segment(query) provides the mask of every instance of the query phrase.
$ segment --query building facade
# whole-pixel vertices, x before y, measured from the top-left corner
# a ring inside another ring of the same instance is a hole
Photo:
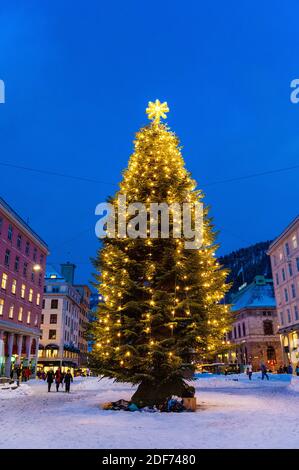
[[[37,354],[39,345],[43,290],[44,286],[44,275],[48,250],[47,245],[28,225],[4,200],[0,197],[0,375],[9,376],[13,363],[32,369],[30,373],[35,374]]]
[[[74,277],[75,265],[69,263],[61,264],[61,273],[51,270],[48,271],[45,279],[45,285],[41,325],[42,333],[38,358],[38,363],[39,369],[46,372],[52,367],[55,371],[59,366],[64,371],[71,369],[73,373],[76,370],[87,366],[87,342],[84,337],[83,333],[86,328],[88,320],[89,301],[90,291],[88,287],[83,285],[77,286],[74,285]]]
[[[278,331],[280,335],[283,355],[283,361],[285,365],[292,364],[293,368],[299,363],[299,263],[299,217],[297,217],[270,246],[268,252],[270,256],[273,276],[279,323]]]
[[[274,292],[272,279],[265,279],[264,276],[256,276],[254,282],[241,288],[237,294],[232,298],[232,310],[234,318],[234,322],[229,337],[231,343],[233,347],[229,354],[229,362],[235,362],[242,366],[252,364],[254,370],[259,370],[262,362],[271,370],[277,370],[282,364],[282,358],[279,335],[277,334],[278,322]]]

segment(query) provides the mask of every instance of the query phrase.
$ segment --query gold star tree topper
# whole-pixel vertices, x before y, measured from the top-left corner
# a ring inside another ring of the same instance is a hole
[[[160,122],[160,118],[166,119],[166,113],[170,112],[169,111],[169,108],[166,102],[161,103],[157,98],[155,102],[149,102],[146,111],[148,118],[152,120],[157,124]]]

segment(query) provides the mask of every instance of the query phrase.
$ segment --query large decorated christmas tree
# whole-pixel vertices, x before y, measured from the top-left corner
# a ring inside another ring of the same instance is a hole
[[[91,362],[94,369],[104,376],[120,381],[139,385],[131,400],[139,405],[158,404],[171,395],[183,396],[188,387],[184,379],[192,374],[194,361],[212,356],[223,346],[230,323],[229,307],[222,302],[225,293],[228,289],[226,282],[227,272],[220,267],[214,254],[216,249],[214,228],[207,207],[203,205],[202,244],[196,249],[186,248],[186,236],[174,234],[176,221],[170,217],[168,237],[161,233],[161,221],[157,224],[158,237],[151,237],[151,229],[147,227],[146,237],[131,238],[123,229],[114,238],[106,236],[94,262],[96,269],[96,285],[104,300],[98,310],[98,316],[92,327],[93,350],[91,356]],[[178,139],[160,119],[166,117],[167,103],[149,102],[147,113],[152,122],[137,132],[134,148],[118,191],[110,201],[115,208],[115,222],[120,218],[118,200],[120,195],[126,196],[126,207],[133,203],[142,203],[149,212],[150,203],[185,204],[203,203],[203,193],[196,189],[196,183],[185,168]],[[128,231],[135,218],[130,214],[126,220]]]

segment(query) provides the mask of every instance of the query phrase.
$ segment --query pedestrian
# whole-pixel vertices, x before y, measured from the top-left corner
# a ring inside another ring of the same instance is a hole
[[[29,367],[26,367],[25,372],[26,381],[28,381],[30,377],[31,373]]]
[[[19,386],[21,376],[22,372],[21,368],[18,364],[16,371],[17,379],[17,385]]]
[[[73,377],[71,373],[70,369],[68,369],[67,372],[64,377],[65,388],[65,392],[69,393],[70,391],[70,383],[73,382]]]
[[[61,388],[64,388],[64,381],[65,373],[63,372],[61,372],[61,379],[60,380]]]
[[[288,373],[288,367],[285,365],[284,364],[283,371],[284,373]]]
[[[293,372],[293,369],[291,364],[289,364],[287,373],[290,374],[294,373]]]
[[[61,382],[61,370],[62,369],[58,368],[55,373],[55,379],[56,389],[57,393],[59,391],[59,387]]]
[[[248,376],[249,380],[252,380],[252,374],[253,372],[252,365],[250,362],[247,368],[248,372]]]
[[[296,375],[299,376],[299,363],[297,363],[296,370]]]
[[[52,369],[51,369],[47,372],[46,379],[47,377],[48,388],[48,392],[52,391],[51,390],[51,386],[54,380],[54,373]]]
[[[267,369],[264,363],[261,364],[262,379],[263,381],[266,376],[267,380],[269,380],[269,377],[267,373]]]

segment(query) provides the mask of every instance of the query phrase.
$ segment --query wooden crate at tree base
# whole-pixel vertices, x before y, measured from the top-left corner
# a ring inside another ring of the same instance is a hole
[[[193,398],[183,398],[183,404],[187,410],[196,411],[196,397],[191,397]]]

